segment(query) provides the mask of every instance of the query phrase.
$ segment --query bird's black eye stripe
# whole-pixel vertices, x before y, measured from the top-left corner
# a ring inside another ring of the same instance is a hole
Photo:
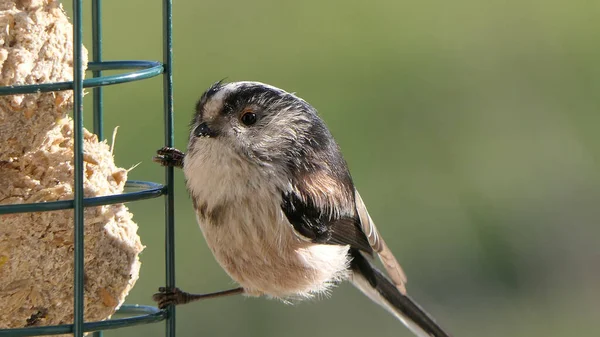
[[[257,116],[254,112],[250,111],[245,111],[247,112],[243,112],[240,118],[241,121],[244,125],[249,126],[255,124],[257,120]]]

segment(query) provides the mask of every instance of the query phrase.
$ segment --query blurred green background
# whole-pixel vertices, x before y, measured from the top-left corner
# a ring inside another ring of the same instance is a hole
[[[586,1],[335,1],[174,1],[174,88],[177,147],[185,150],[190,117],[196,100],[209,85],[219,79],[263,81],[299,94],[318,109],[342,148],[357,185],[373,217],[409,276],[408,291],[455,336],[599,336],[600,227],[599,134],[600,113],[600,2]],[[274,301],[233,297],[186,305],[177,309],[178,336],[411,336],[401,324],[346,283],[333,292],[331,298],[290,306]],[[120,125],[115,151],[117,164],[127,168],[141,162],[130,174],[131,179],[163,182],[163,170],[150,159],[163,142],[161,77],[150,80],[106,88],[106,133]],[[104,1],[105,60],[140,59],[161,60],[161,1]],[[180,170],[176,174],[177,284],[190,292],[210,292],[234,286],[215,262],[198,229]],[[151,294],[164,283],[163,199],[130,203],[144,245],[141,276],[126,302],[152,305]],[[164,327],[160,324],[107,332],[106,336],[163,336]],[[86,18],[86,45],[90,48],[89,14]],[[86,115],[91,113],[91,94],[86,96]]]

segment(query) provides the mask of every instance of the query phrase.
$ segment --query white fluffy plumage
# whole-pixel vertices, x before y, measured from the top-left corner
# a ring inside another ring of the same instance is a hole
[[[332,286],[349,277],[349,265],[348,246],[318,244],[312,243],[296,233],[281,209],[281,195],[277,190],[287,188],[290,183],[270,170],[259,170],[218,139],[194,138],[186,157],[184,168],[188,188],[196,206],[197,220],[208,245],[216,259],[233,280],[245,289],[246,295],[257,296],[263,295],[284,300],[304,299],[326,293]]]

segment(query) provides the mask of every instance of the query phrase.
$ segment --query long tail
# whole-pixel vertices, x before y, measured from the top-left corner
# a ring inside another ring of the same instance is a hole
[[[391,313],[401,321],[418,337],[451,337],[451,335],[443,330],[430,315],[426,313],[423,309],[408,296],[402,294],[392,282],[378,270],[357,250],[352,250],[351,253],[353,257],[351,267],[353,271],[352,282],[354,285],[372,300]]]

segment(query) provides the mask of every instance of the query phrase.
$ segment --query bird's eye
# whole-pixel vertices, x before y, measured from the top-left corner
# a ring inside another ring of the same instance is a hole
[[[247,126],[249,126],[255,124],[257,120],[257,117],[255,113],[251,111],[246,111],[241,115],[240,119],[243,124]]]

